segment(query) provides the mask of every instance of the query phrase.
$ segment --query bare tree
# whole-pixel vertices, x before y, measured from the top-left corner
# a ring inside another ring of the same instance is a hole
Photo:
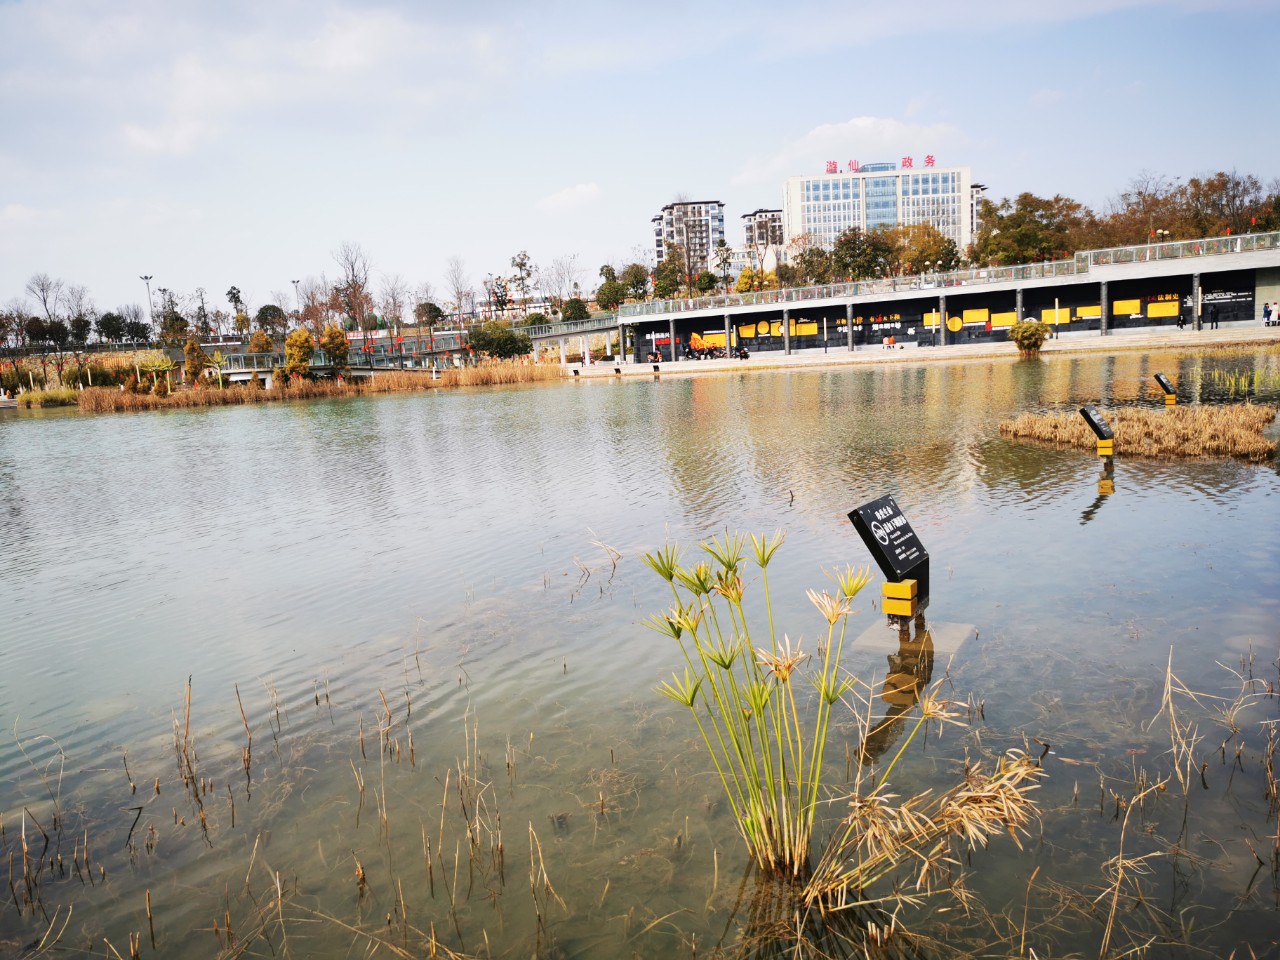
[[[34,275],[26,282],[25,291],[36,299],[44,313],[46,321],[51,321],[57,318],[59,307],[62,300],[64,289],[63,282],[59,279],[51,278],[48,274],[40,273]]]
[[[368,256],[359,243],[345,242],[332,255],[339,268],[340,276],[334,287],[334,291],[342,308],[360,330],[367,329],[368,323],[367,319],[370,308],[369,279],[371,269]]]
[[[318,341],[331,321],[331,289],[323,273],[319,278],[309,277],[301,281],[298,289],[301,302],[300,315],[300,323],[310,330]]]
[[[449,259],[446,268],[445,281],[460,324],[462,315],[472,297],[469,278],[466,271],[465,263],[460,257],[454,256]]]
[[[574,287],[579,283],[581,273],[577,261],[577,254],[569,254],[552,260],[550,264],[543,272],[543,286],[546,293],[558,308],[573,294]]]
[[[393,274],[383,276],[381,290],[382,310],[389,321],[398,329],[403,322],[403,315],[408,299],[408,286],[401,274]]]

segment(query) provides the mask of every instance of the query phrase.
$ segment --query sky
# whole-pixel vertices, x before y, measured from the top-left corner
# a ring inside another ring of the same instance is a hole
[[[993,198],[1061,194],[1100,210],[1141,173],[1184,179],[1222,169],[1280,179],[1280,125],[1273,41],[1280,33],[1278,0],[1000,0],[885,2],[650,2],[645,4],[295,0],[0,0],[0,306],[13,302],[36,272],[86,286],[100,311],[147,299],[141,275],[186,297],[203,287],[216,307],[235,284],[252,308],[292,296],[291,280],[338,275],[334,252],[344,243],[359,243],[372,263],[375,284],[399,275],[411,288],[428,281],[444,302],[448,261],[459,258],[477,290],[525,250],[539,267],[573,256],[584,289],[595,288],[600,267],[652,256],[651,218],[676,197],[724,201],[729,243],[742,244],[741,214],[780,205],[786,177],[824,173],[827,160],[867,163],[933,155],[938,166],[968,166]]]

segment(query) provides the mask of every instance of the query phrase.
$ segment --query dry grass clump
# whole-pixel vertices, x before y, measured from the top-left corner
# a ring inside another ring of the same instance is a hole
[[[79,392],[69,387],[52,387],[47,389],[29,390],[19,395],[17,399],[19,405],[28,409],[35,408],[76,406]]]
[[[1270,459],[1276,452],[1276,441],[1263,437],[1263,431],[1276,419],[1277,407],[1262,404],[1183,406],[1161,409],[1131,407],[1104,411],[1105,417],[1114,429],[1116,453],[1156,457],[1223,456],[1257,463]],[[1013,420],[1002,421],[999,428],[1002,436],[1018,439],[1027,439],[1090,450],[1096,449],[1096,438],[1082,417],[1074,413],[1024,414]]]
[[[203,385],[197,389],[179,391],[166,395],[121,391],[116,388],[89,388],[79,393],[79,405],[83,411],[92,413],[123,412],[178,408],[220,406],[415,391],[444,387],[502,385],[563,379],[566,374],[561,366],[494,365],[443,370],[436,380],[429,371],[391,371],[364,378],[348,378],[344,380],[295,380],[282,387],[263,389],[252,384],[230,385],[222,389]]]

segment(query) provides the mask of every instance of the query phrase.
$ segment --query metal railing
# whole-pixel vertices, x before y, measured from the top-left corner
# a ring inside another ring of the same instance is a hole
[[[624,319],[749,306],[791,303],[980,284],[1074,276],[1089,273],[1090,267],[1247,252],[1261,250],[1280,249],[1280,232],[1140,245],[1082,252],[1067,260],[997,267],[975,267],[935,274],[923,274],[822,285],[621,305],[618,316]]]

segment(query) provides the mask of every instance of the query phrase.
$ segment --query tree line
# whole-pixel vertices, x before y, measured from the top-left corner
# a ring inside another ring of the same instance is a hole
[[[978,233],[965,251],[929,224],[846,231],[828,248],[805,234],[782,246],[780,237],[762,231],[748,266],[733,275],[729,265],[735,253],[723,240],[704,265],[682,244],[668,243],[663,261],[651,268],[642,252],[625,265],[602,264],[594,299],[601,310],[614,310],[624,302],[710,294],[719,289],[741,292],[943,271],[969,265],[1006,265],[1066,258],[1080,250],[1280,229],[1280,178],[1265,187],[1256,176],[1222,171],[1181,181],[1150,173],[1140,174],[1097,212],[1061,194],[1046,198],[1027,192],[1000,201],[981,200]],[[522,250],[510,258],[509,267],[475,283],[459,256],[447,261],[443,290],[426,281],[412,286],[399,274],[376,275],[369,255],[359,243],[345,242],[332,254],[335,272],[292,281],[293,292],[278,290],[256,309],[234,284],[224,295],[225,307],[201,287],[188,294],[160,286],[145,309],[133,303],[99,313],[87,288],[38,272],[0,312],[0,345],[17,351],[46,350],[59,354],[97,341],[108,344],[163,342],[174,347],[193,337],[263,335],[267,342],[280,341],[291,327],[309,330],[318,343],[328,328],[365,331],[483,320],[506,327],[586,318],[590,296],[584,293],[576,255],[559,257],[542,269]]]

